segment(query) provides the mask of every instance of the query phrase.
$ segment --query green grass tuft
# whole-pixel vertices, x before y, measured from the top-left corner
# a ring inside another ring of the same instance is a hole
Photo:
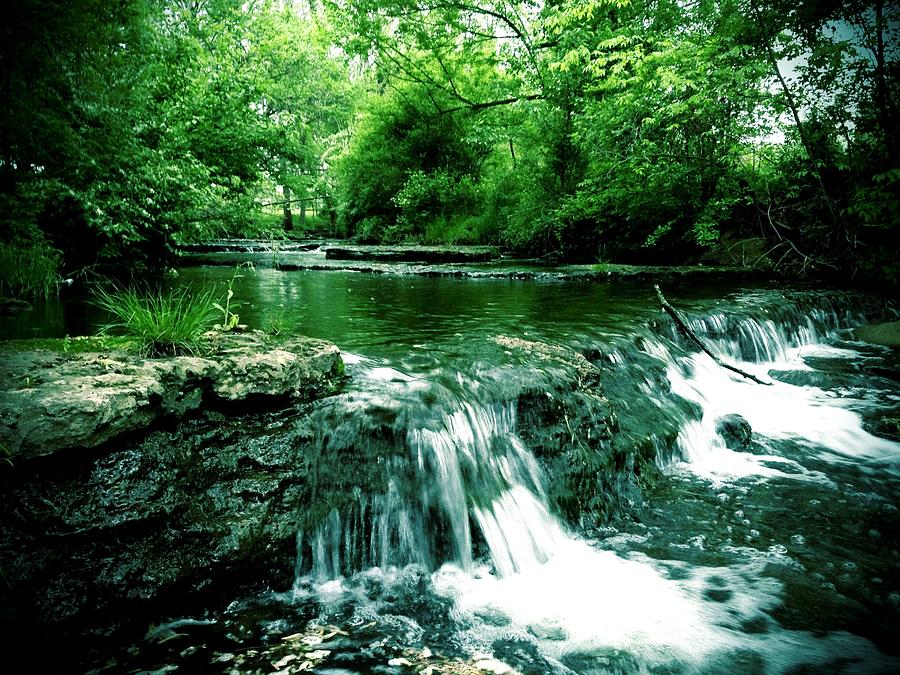
[[[46,245],[36,244],[25,246],[17,246],[12,244],[0,243],[0,296],[23,297],[47,297],[55,288],[59,273],[60,256],[58,252]]]
[[[300,317],[295,313],[283,307],[278,307],[270,310],[266,313],[263,319],[263,328],[268,334],[279,337],[296,334],[298,331],[300,323]]]
[[[204,346],[203,334],[211,328],[215,320],[214,295],[210,292],[194,294],[188,289],[161,291],[147,290],[140,292],[130,289],[114,287],[110,290],[98,289],[95,293],[94,304],[113,316],[115,320],[100,329],[103,334],[121,335],[130,339],[131,348],[146,356],[169,356],[198,353]]]

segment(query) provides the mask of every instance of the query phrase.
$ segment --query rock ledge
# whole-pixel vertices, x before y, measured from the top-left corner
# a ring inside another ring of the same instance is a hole
[[[46,455],[68,448],[97,446],[123,433],[139,430],[166,416],[180,416],[203,405],[265,397],[315,398],[331,390],[344,371],[338,347],[328,342],[304,337],[278,339],[259,333],[220,335],[215,350],[209,355],[150,359],[139,358],[120,351],[69,354],[47,350],[0,352],[0,448],[9,457],[25,458]]]

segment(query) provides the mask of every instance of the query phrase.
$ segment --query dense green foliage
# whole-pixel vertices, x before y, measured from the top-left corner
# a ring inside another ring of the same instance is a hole
[[[521,253],[590,261],[674,263],[701,260],[768,265],[792,272],[831,271],[896,282],[900,155],[897,139],[900,9],[884,0],[789,3],[778,0],[701,0],[697,2],[594,0],[448,2],[444,0],[254,0],[123,0],[117,3],[14,0],[6,6],[0,55],[4,106],[0,126],[0,242],[16,255],[39,258],[34,275],[53,274],[56,250],[68,275],[117,260],[131,269],[164,265],[174,244],[221,235],[281,236],[284,230],[311,228],[373,242],[500,243]],[[47,283],[3,279],[1,293],[47,288]]]

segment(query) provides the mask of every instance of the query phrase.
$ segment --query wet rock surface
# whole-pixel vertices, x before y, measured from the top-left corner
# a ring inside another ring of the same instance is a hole
[[[324,242],[320,240],[301,241],[277,239],[223,239],[183,244],[176,247],[176,251],[185,254],[208,253],[241,253],[305,251],[315,250],[322,246]]]
[[[45,455],[73,447],[96,447],[124,433],[145,429],[156,420],[181,415],[207,404],[234,402],[255,398],[291,397],[312,398],[328,391],[344,371],[338,348],[329,342],[305,338],[274,339],[259,333],[220,336],[210,354],[145,360],[122,352],[68,354],[46,350],[4,352],[0,365],[0,443],[12,459]]]
[[[895,349],[900,348],[900,320],[896,321],[870,325],[861,327],[854,330],[854,335],[859,339],[873,344],[891,347]]]
[[[305,403],[288,403],[279,411],[229,407],[224,412],[207,409],[185,419],[172,418],[143,437],[120,436],[94,449],[71,450],[3,464],[0,485],[0,567],[6,582],[0,589],[0,630],[58,643],[70,638],[85,652],[85,635],[101,646],[109,633],[143,634],[150,619],[177,606],[177,615],[218,604],[243,589],[290,589],[299,545],[298,532],[306,532],[302,558],[310,565],[311,533],[337,509],[345,515],[359,507],[361,494],[388,493],[391,483],[414,486],[414,481],[399,480],[409,463],[408,432],[440,402],[439,393],[413,390],[403,395],[422,398],[418,413],[397,395],[373,396],[352,393]],[[578,508],[591,512],[590,497],[608,500],[614,475],[628,459],[616,455],[609,440],[615,417],[601,393],[597,370],[580,352],[509,339],[503,346],[520,351],[524,366],[503,372],[507,395],[517,402],[520,434],[533,443],[542,463],[557,477],[551,498],[574,516]],[[415,604],[422,580],[396,602],[407,608]],[[433,549],[436,561],[451,554],[439,540]],[[347,558],[348,569],[364,568],[368,561]]]
[[[532,370],[552,374],[542,386],[525,386],[517,395],[518,433],[553,479],[548,485],[548,498],[557,513],[565,517],[573,527],[586,528],[601,524],[613,517],[627,511],[641,499],[642,487],[657,476],[658,469],[655,464],[661,444],[669,441],[676,431],[644,430],[626,434],[620,426],[620,417],[634,415],[616,395],[617,380],[604,363],[603,355],[506,336],[499,336],[494,339],[502,347],[524,356]]]
[[[740,451],[748,451],[752,440],[752,430],[748,421],[740,415],[736,414],[729,414],[717,418],[715,422],[715,427],[716,433],[720,435],[729,449]]]
[[[328,400],[295,405],[277,413],[254,412],[228,415],[212,412],[151,433],[139,440],[116,440],[98,449],[73,451],[4,465],[0,493],[0,536],[4,542],[0,562],[5,582],[0,589],[0,628],[7,634],[22,634],[33,640],[44,634],[57,643],[69,636],[76,642],[95,631],[108,632],[135,622],[146,627],[146,617],[172,606],[189,612],[193,602],[213,602],[221,589],[258,588],[270,583],[282,588],[290,586],[296,535],[313,497],[315,483],[309,476],[315,458],[316,430],[304,422],[312,410],[328,405]]]
[[[685,266],[647,266],[616,264],[565,264],[544,260],[504,258],[495,246],[377,246],[355,245],[337,241],[318,241],[285,243],[236,241],[225,241],[191,244],[180,249],[180,264],[187,266],[233,266],[248,263],[260,268],[274,268],[284,271],[344,271],[405,276],[562,281],[566,280],[585,281],[677,281],[681,279],[735,281],[763,280],[772,277],[770,272],[738,266],[695,265]]]

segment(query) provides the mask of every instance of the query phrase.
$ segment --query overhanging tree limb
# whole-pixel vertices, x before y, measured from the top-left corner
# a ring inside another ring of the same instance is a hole
[[[759,384],[771,386],[772,382],[762,380],[751,374],[727,363],[723,361],[709,350],[705,345],[688,326],[673,306],[667,301],[658,284],[654,284],[654,289],[663,308],[673,319],[682,333],[689,338],[718,365],[723,368],[739,374],[743,377]]]

